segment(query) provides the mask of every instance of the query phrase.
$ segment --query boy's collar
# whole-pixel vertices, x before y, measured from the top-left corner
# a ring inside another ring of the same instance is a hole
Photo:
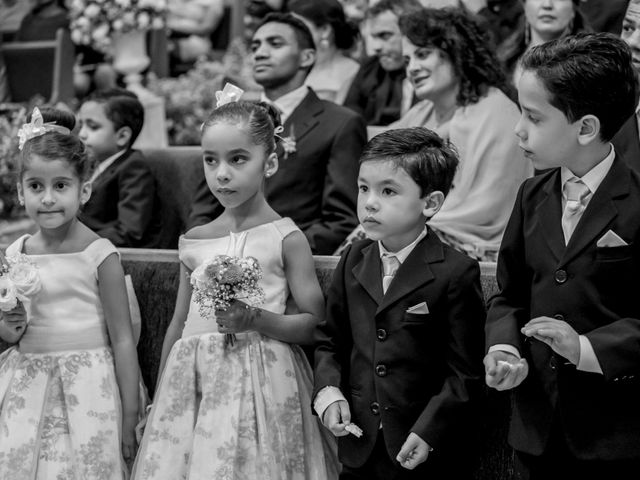
[[[593,194],[595,192],[612,166],[615,156],[615,148],[610,143],[610,150],[608,155],[594,166],[585,174],[581,177],[579,177],[565,167],[561,167],[561,185],[563,186],[570,178],[575,177],[580,178]]]
[[[379,253],[381,259],[384,254],[390,254],[396,257],[400,263],[403,263],[416,246],[421,240],[427,236],[427,230],[426,225],[413,242],[396,252],[392,252],[385,248],[381,240],[378,241]]]

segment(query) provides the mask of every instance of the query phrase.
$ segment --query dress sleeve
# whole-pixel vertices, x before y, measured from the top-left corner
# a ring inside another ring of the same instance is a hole
[[[104,238],[100,238],[92,243],[85,249],[85,253],[90,256],[96,268],[98,268],[107,257],[115,252],[118,256],[119,261],[120,259],[120,254],[119,252],[112,242]]]
[[[5,256],[10,256],[19,254],[23,251],[23,247],[24,243],[29,236],[27,233],[16,240],[8,246],[5,252]]]

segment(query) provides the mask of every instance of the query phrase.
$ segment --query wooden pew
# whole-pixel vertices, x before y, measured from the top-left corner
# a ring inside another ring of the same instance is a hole
[[[131,274],[141,311],[141,334],[138,346],[138,356],[145,383],[152,395],[156,383],[164,335],[173,313],[179,280],[179,262],[176,250],[121,249],[122,261],[126,273]],[[508,392],[487,391],[487,401],[483,408],[482,427],[480,442],[481,454],[474,478],[478,480],[515,480],[513,450],[506,444],[510,404]],[[315,256],[316,272],[323,292],[327,292],[338,257],[324,256]],[[486,299],[496,292],[495,264],[481,263],[481,279],[483,291]],[[0,352],[8,346],[0,344]]]
[[[75,48],[69,36],[69,32],[63,29],[58,29],[55,40],[24,42],[11,42],[2,44],[0,48],[5,62],[10,93],[12,102],[25,102],[37,95],[43,96],[48,103],[68,102],[74,98],[73,73],[73,68],[75,57]]]

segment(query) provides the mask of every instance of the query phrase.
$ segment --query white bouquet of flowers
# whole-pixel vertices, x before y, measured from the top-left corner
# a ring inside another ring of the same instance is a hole
[[[201,316],[209,316],[212,310],[226,310],[233,299],[241,299],[246,300],[254,306],[263,303],[265,294],[258,282],[263,275],[258,260],[253,257],[240,257],[224,255],[217,255],[212,259],[204,262],[193,271],[190,278],[194,294],[194,300],[199,306]],[[226,344],[233,344],[236,337],[232,334],[226,334]]]
[[[4,312],[9,312],[18,306],[18,302],[24,300],[37,294],[41,288],[41,281],[36,267],[25,254],[21,254],[5,257],[0,253],[0,310]]]
[[[145,31],[151,29],[164,29],[167,10],[167,0],[71,0],[69,12],[70,18],[71,38],[76,45],[90,45],[103,52],[108,52],[111,42],[112,35],[132,31]]]

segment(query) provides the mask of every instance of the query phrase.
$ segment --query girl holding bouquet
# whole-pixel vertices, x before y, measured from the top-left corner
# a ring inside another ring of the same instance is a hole
[[[314,328],[324,314],[324,301],[315,273],[311,250],[304,236],[291,219],[281,217],[265,202],[264,181],[277,172],[276,138],[278,115],[269,105],[241,101],[227,103],[215,109],[203,126],[202,139],[204,176],[211,191],[225,208],[224,213],[212,222],[188,231],[179,241],[181,272],[176,307],[164,341],[160,377],[134,469],[134,479],[289,479],[323,480],[337,478],[335,447],[325,435],[311,409],[312,371],[299,344],[312,344]],[[262,272],[257,287],[226,302],[229,291],[219,284],[208,291],[203,285],[222,272],[244,281],[255,277],[257,267]],[[289,297],[296,303],[295,313],[286,312]],[[227,309],[215,309],[225,302]]]
[[[119,480],[128,478],[127,461],[133,461],[136,452],[135,427],[138,420],[138,379],[137,358],[130,320],[123,272],[116,249],[108,240],[102,239],[77,220],[76,215],[91,193],[89,162],[83,144],[69,132],[75,124],[74,116],[58,111],[48,111],[49,120],[57,117],[57,122],[45,123],[36,108],[30,122],[20,129],[21,161],[18,188],[20,201],[39,229],[36,234],[23,236],[7,248],[4,281],[15,279],[16,286],[27,292],[15,308],[3,316],[0,334],[3,339],[17,344],[0,355],[0,477],[16,479],[100,479]],[[1,307],[11,307],[10,284],[3,291]]]

